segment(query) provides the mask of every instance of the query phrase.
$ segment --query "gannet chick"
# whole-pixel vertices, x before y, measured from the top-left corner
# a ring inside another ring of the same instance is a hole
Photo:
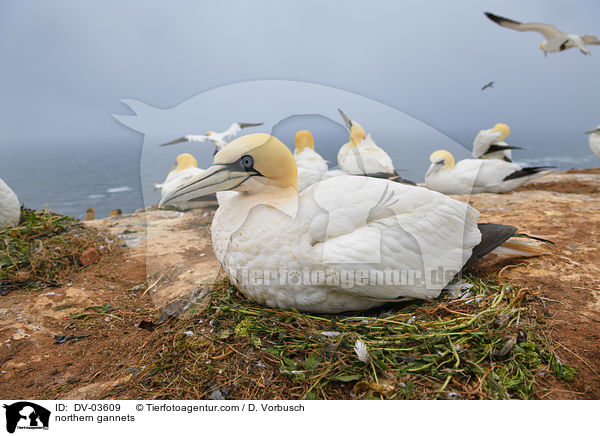
[[[538,23],[523,23],[496,15],[485,11],[486,16],[497,24],[504,27],[519,31],[535,31],[541,33],[546,39],[539,45],[544,54],[562,51],[575,47],[577,47],[585,56],[591,52],[586,48],[586,44],[596,45],[600,44],[600,40],[594,35],[582,35],[568,34],[559,30],[554,26],[548,24]]]
[[[472,155],[474,159],[502,159],[508,162],[512,162],[511,149],[521,149],[520,147],[510,146],[503,141],[510,135],[510,130],[509,126],[503,123],[497,123],[492,129],[480,130],[474,140]]]
[[[177,156],[176,161],[176,167],[169,172],[165,180],[162,184],[154,186],[161,188],[161,198],[165,198],[168,194],[195,177],[204,173],[204,170],[197,167],[197,161],[190,153],[184,153]],[[216,202],[216,197],[214,194],[203,198],[196,198],[193,207],[202,207],[214,205]]]
[[[589,146],[591,150],[596,156],[600,158],[600,126],[599,124],[596,128],[585,132],[585,134],[589,134]]]
[[[91,207],[87,209],[85,213],[85,219],[86,221],[90,221],[95,219],[95,208],[93,207]]]
[[[327,162],[314,150],[314,139],[310,131],[304,130],[296,132],[295,139],[295,143],[296,147],[294,152],[294,156],[298,168],[299,190],[301,192],[309,186],[321,180],[323,176],[328,170]]]
[[[341,176],[315,183],[298,195],[298,175],[296,162],[290,150],[275,137],[258,133],[237,138],[215,155],[213,164],[204,174],[196,176],[163,198],[161,206],[225,190],[236,191],[235,195],[220,205],[214,217],[211,229],[213,249],[229,279],[250,300],[272,307],[322,313],[362,310],[406,298],[435,298],[463,266],[488,253],[502,244],[516,232],[515,227],[499,225],[477,226],[479,212],[468,205],[431,190],[371,177]],[[383,277],[384,271],[410,275],[411,279],[392,283]],[[532,255],[531,251],[524,250],[519,253]]]
[[[438,150],[430,155],[431,164],[425,176],[425,187],[446,194],[466,194],[487,192],[492,193],[502,193],[511,191],[532,179],[548,173],[553,166],[543,166],[522,168],[517,164],[496,159],[464,159],[455,164],[453,155],[445,150]]]
[[[382,149],[376,145],[371,136],[366,134],[362,126],[355,121],[350,119],[340,108],[338,110],[341,116],[349,133],[349,142],[344,144],[340,149],[338,153],[337,158],[339,168],[352,175],[365,175],[378,178],[384,178],[407,184],[415,185],[415,183],[401,178],[394,168],[391,157]]]
[[[4,229],[8,227],[13,227],[18,225],[20,218],[20,203],[18,197],[10,187],[0,178],[0,230]]]
[[[227,139],[235,137],[242,129],[252,127],[260,126],[264,123],[245,123],[235,122],[226,131],[220,132],[209,131],[204,135],[186,135],[167,143],[160,145],[166,146],[184,142],[202,142],[211,141],[215,146],[215,154],[221,149],[226,146],[228,142]]]

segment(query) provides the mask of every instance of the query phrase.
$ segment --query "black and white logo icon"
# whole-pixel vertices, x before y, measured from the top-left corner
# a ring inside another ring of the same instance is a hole
[[[43,407],[31,402],[21,401],[8,405],[4,405],[6,417],[6,429],[10,434],[14,433],[16,429],[48,429],[51,412]]]

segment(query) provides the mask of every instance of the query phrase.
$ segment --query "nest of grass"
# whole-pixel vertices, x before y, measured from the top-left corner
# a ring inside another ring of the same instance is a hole
[[[65,279],[81,267],[79,257],[84,250],[91,247],[96,249],[101,256],[119,250],[119,244],[105,234],[84,225],[75,218],[53,213],[47,210],[36,211],[22,208],[19,226],[0,230],[0,295],[4,295],[13,290],[21,288],[43,288],[49,286],[58,286]]]
[[[563,364],[554,352],[553,344],[543,333],[543,321],[528,304],[537,297],[529,291],[496,281],[467,277],[468,291],[459,298],[451,300],[443,296],[438,299],[384,307],[375,312],[357,315],[314,315],[263,307],[248,301],[227,281],[218,283],[199,301],[189,305],[185,315],[171,322],[166,330],[162,328],[154,332],[151,340],[159,351],[145,355],[141,363],[146,368],[133,379],[141,397],[159,399],[372,399],[427,399],[444,398],[477,399],[542,398],[554,379],[571,381],[576,369]],[[366,346],[366,357],[359,361],[357,349]]]

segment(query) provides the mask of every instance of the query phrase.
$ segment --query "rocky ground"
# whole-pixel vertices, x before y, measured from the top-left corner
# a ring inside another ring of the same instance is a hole
[[[61,287],[35,291],[18,290],[0,297],[0,398],[126,398],[145,354],[158,351],[157,333],[139,328],[140,322],[156,320],[170,300],[191,291],[205,292],[219,274],[219,266],[212,252],[209,231],[213,210],[182,212],[152,210],[115,218],[92,221],[87,224],[107,231],[122,240],[128,247],[120,253],[105,257],[78,272]],[[529,259],[510,259],[493,256],[477,265],[479,274],[498,276],[529,289],[538,295],[535,309],[546,322],[547,334],[558,346],[557,351],[562,360],[578,369],[573,383],[557,382],[545,398],[564,399],[600,399],[600,169],[571,171],[548,175],[508,195],[482,194],[458,197],[482,211],[482,222],[497,222],[515,225],[523,232],[552,240],[555,244],[549,254]]]

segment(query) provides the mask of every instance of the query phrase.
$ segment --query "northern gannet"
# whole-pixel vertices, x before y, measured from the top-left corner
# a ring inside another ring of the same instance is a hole
[[[0,230],[18,225],[20,218],[20,205],[18,197],[10,187],[0,178]]]
[[[548,24],[538,23],[523,23],[496,15],[485,11],[485,15],[491,20],[501,26],[519,31],[535,31],[541,33],[546,39],[541,43],[540,48],[545,54],[550,53],[557,52],[576,47],[585,55],[590,54],[590,52],[585,45],[598,45],[600,42],[596,36],[587,34],[583,35],[568,34],[559,30],[554,26]]]
[[[455,163],[453,155],[445,150],[438,150],[430,155],[431,164],[425,176],[425,187],[446,194],[466,194],[487,192],[492,193],[502,193],[511,191],[532,179],[546,174],[548,170],[556,167],[548,166],[529,167],[523,168],[514,163],[496,159],[465,159]]]
[[[155,184],[154,186],[161,189],[161,198],[165,198],[168,194],[195,177],[195,176],[202,175],[205,171],[197,167],[197,161],[190,153],[184,153],[177,156],[176,161],[176,167],[171,170],[162,184]],[[205,198],[197,198],[193,205],[196,207],[201,207],[214,204],[216,197],[214,194]]]
[[[309,186],[321,180],[323,176],[328,170],[327,162],[314,149],[314,139],[310,131],[304,130],[296,132],[295,139],[295,143],[296,147],[294,152],[294,156],[298,168],[299,190],[301,192]]]
[[[231,138],[237,135],[243,128],[254,127],[262,125],[264,123],[243,123],[235,122],[226,131],[220,132],[209,131],[204,135],[186,135],[182,137],[161,145],[166,146],[184,142],[202,142],[211,141],[215,146],[215,153],[228,144],[227,139]]]
[[[95,219],[95,208],[93,207],[91,207],[87,209],[85,213],[85,219],[86,221],[90,221]]]
[[[501,225],[477,225],[479,212],[468,205],[426,188],[406,185],[371,177],[342,176],[315,183],[299,194],[296,162],[290,150],[276,138],[266,134],[258,133],[237,138],[216,154],[212,166],[163,198],[161,206],[225,190],[236,191],[235,195],[219,207],[213,219],[211,230],[214,251],[228,277],[248,299],[271,307],[288,308],[311,312],[330,313],[366,309],[406,297],[423,299],[437,297],[441,291],[464,266],[495,249],[516,233],[516,227]],[[391,284],[384,272],[405,274],[413,278]],[[528,246],[518,254],[534,254]]]
[[[600,126],[599,124],[596,128],[585,132],[585,134],[589,134],[589,146],[591,150],[596,156],[600,158]]]
[[[488,88],[493,88],[493,86],[495,82],[496,81],[492,81],[487,83],[481,88],[481,92],[482,91]]]
[[[497,123],[492,129],[480,130],[474,139],[472,155],[474,159],[502,159],[512,163],[511,149],[521,149],[520,147],[510,146],[503,141],[510,135],[510,129],[508,125],[501,123]]]
[[[401,183],[415,185],[415,183],[401,178],[394,168],[391,157],[373,141],[370,134],[367,135],[361,125],[350,119],[340,108],[338,110],[341,116],[349,133],[349,141],[342,146],[338,152],[337,159],[339,168],[352,175],[364,175],[372,177],[389,179]]]

